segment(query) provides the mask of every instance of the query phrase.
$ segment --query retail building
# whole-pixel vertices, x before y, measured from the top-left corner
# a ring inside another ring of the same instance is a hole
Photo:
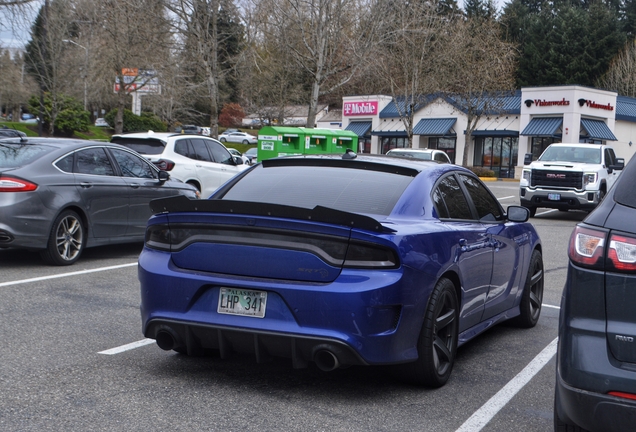
[[[533,153],[535,159],[552,142],[577,143],[606,143],[612,146],[618,156],[629,160],[636,151],[636,99],[619,95],[614,92],[579,86],[526,87],[511,94],[501,94],[491,99],[489,111],[480,117],[468,143],[465,134],[469,118],[466,107],[450,97],[430,95],[424,98],[414,109],[413,128],[413,147],[443,149],[454,163],[461,164],[465,147],[468,152],[468,166],[477,166],[492,169],[499,178],[520,178],[525,153]],[[359,152],[385,154],[389,149],[409,146],[406,128],[398,113],[404,111],[390,96],[381,95],[343,97],[342,127],[359,135]]]

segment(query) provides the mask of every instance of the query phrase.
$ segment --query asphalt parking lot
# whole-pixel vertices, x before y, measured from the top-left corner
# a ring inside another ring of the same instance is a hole
[[[142,338],[139,311],[139,288],[135,265],[142,244],[87,249],[77,265],[62,268],[45,266],[35,253],[0,249],[0,327],[5,345],[0,363],[0,430],[17,431],[54,430],[86,431],[99,430],[193,430],[412,431],[551,431],[558,308],[567,268],[567,242],[573,226],[587,215],[583,212],[562,212],[539,209],[532,221],[542,238],[544,250],[545,282],[544,308],[537,327],[527,330],[500,325],[460,348],[453,373],[447,385],[434,391],[398,383],[381,368],[353,367],[325,374],[312,365],[309,369],[293,370],[290,361],[282,358],[259,366],[252,357],[235,357],[231,362],[214,357],[189,357],[162,350]],[[518,203],[518,182],[489,182],[489,186],[504,207]]]

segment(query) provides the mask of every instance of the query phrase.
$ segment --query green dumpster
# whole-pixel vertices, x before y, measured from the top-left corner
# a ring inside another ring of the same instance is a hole
[[[333,135],[331,141],[331,145],[329,149],[329,153],[345,153],[348,148],[355,152],[358,152],[358,135],[351,131],[343,130],[333,130]]]
[[[323,154],[332,153],[331,146],[332,146],[333,130],[329,129],[305,129],[305,141],[304,154]]]
[[[277,126],[268,126],[260,129],[258,134],[257,157],[258,162],[280,156],[299,155],[304,153],[305,137],[305,128]]]

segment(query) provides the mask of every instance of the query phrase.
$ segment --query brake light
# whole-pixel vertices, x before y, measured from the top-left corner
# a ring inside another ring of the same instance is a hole
[[[610,238],[608,250],[608,258],[609,264],[619,271],[632,271],[636,270],[636,239],[620,235],[613,234]]]
[[[606,237],[606,232],[604,231],[586,228],[577,225],[570,238],[569,249],[569,258],[573,263],[584,266],[602,268],[603,264],[604,249]]]
[[[37,189],[38,185],[34,183],[21,179],[13,177],[0,177],[0,192],[24,192],[33,191]]]
[[[397,256],[392,249],[369,243],[353,242],[348,247],[344,263],[344,267],[351,268],[386,269],[393,269],[399,267],[399,261]]]
[[[161,159],[153,163],[161,170],[164,171],[170,171],[174,168],[175,164],[173,161],[168,160],[164,159]]]
[[[614,391],[610,391],[608,394],[613,396],[627,399],[636,400],[636,394],[627,393],[623,392]]]

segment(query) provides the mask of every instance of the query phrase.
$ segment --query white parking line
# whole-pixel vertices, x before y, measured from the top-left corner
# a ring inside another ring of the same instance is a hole
[[[556,309],[560,310],[560,306],[556,306],[547,304],[542,304],[542,307],[544,307]]]
[[[40,277],[0,283],[0,287],[22,284],[41,281],[53,279],[73,276],[87,274],[104,271],[128,267],[135,266],[139,263],[136,262],[132,263],[113,266],[99,268],[72,272]]]
[[[556,354],[558,337],[556,338],[548,345],[516,376],[470,417],[456,432],[475,432],[479,431],[513,398],[552,358]]]
[[[517,198],[514,196],[509,196],[505,197],[497,198],[498,202],[499,201],[512,198]]]
[[[131,343],[118,347],[99,352],[97,354],[112,355],[118,354],[120,353],[134,349],[154,343],[155,343],[155,339],[147,339],[149,338],[135,342]]]

